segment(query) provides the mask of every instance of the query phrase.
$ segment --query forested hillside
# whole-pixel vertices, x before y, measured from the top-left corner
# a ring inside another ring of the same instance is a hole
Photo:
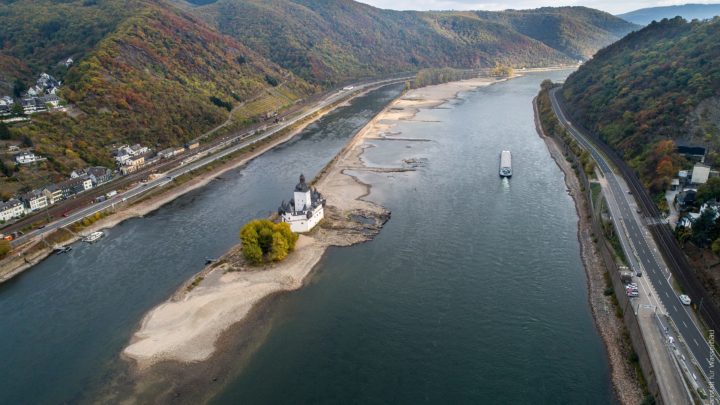
[[[72,169],[95,163],[113,168],[111,149],[112,144],[136,142],[156,148],[182,144],[225,121],[229,113],[228,108],[261,93],[266,89],[282,85],[286,91],[303,96],[314,93],[315,88],[266,60],[234,39],[218,33],[194,17],[166,5],[148,2],[136,4],[134,14],[120,22],[113,32],[103,38],[78,62],[72,65],[65,76],[65,85],[61,87],[60,96],[72,106],[69,113],[56,112],[33,115],[30,123],[12,126],[13,137],[17,139],[30,138],[37,153],[49,159],[39,167],[25,167],[13,177],[21,183],[29,185],[36,181],[38,172],[46,172],[57,177],[66,176]]]
[[[574,121],[598,132],[603,139],[621,153],[640,173],[647,185],[654,191],[662,191],[679,168],[677,157],[665,141],[670,140],[705,144],[709,149],[708,164],[720,164],[720,132],[718,114],[714,113],[720,105],[720,45],[717,34],[720,30],[720,18],[709,22],[686,22],[681,17],[652,24],[640,31],[633,33],[599,52],[566,80],[563,94]]]
[[[628,33],[637,26],[602,12],[581,7],[549,8],[521,11],[491,12],[403,12],[379,9],[349,0],[221,0],[192,8],[221,31],[242,41],[268,58],[308,80],[320,83],[336,83],[356,77],[429,67],[448,67],[467,68],[492,66],[497,62],[517,66],[535,66],[575,62],[590,57],[595,51]]]
[[[525,11],[489,12],[402,12],[379,9],[350,0],[232,0],[184,2],[165,0],[7,0],[0,2],[0,96],[15,95],[15,107],[21,106],[17,96],[34,83],[40,73],[47,72],[63,82],[58,94],[68,106],[67,112],[34,113],[28,122],[14,123],[10,128],[10,140],[0,139],[3,148],[21,143],[48,160],[34,165],[15,166],[11,154],[1,155],[0,190],[6,194],[26,190],[67,177],[72,169],[95,164],[113,166],[111,152],[113,144],[138,143],[158,149],[179,145],[226,121],[233,106],[244,106],[231,114],[236,126],[254,121],[259,115],[282,108],[330,86],[364,77],[439,67],[475,68],[493,66],[497,63],[515,67],[573,63],[636,27],[604,12],[583,8],[548,8]],[[63,64],[70,57],[74,63]]]
[[[81,58],[109,33],[113,32],[119,23],[138,9],[140,2],[135,0],[75,0],[65,1],[41,0],[0,1],[0,93],[8,94],[17,78],[27,83],[39,72],[45,71],[51,73],[62,80],[65,70],[60,63],[70,57],[77,59]]]

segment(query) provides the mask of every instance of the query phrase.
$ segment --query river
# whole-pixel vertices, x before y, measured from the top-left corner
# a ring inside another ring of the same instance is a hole
[[[469,92],[439,108],[426,110],[396,129],[404,137],[431,141],[377,141],[364,153],[365,162],[381,166],[399,166],[404,156],[426,162],[417,172],[359,175],[374,187],[369,198],[392,210],[392,218],[374,241],[348,248],[331,248],[306,288],[282,297],[273,309],[272,330],[241,372],[213,402],[217,404],[332,403],[570,403],[614,403],[605,350],[593,324],[577,234],[577,214],[561,173],[535,130],[531,102],[543,77],[561,81],[567,72],[540,73]],[[499,151],[512,150],[514,175],[508,182],[498,179]]]
[[[400,158],[410,156],[424,163],[416,172],[357,175],[374,186],[369,198],[392,209],[392,218],[374,241],[352,247],[330,249],[304,289],[279,296],[273,303],[266,331],[253,354],[231,366],[237,371],[212,402],[225,403],[606,403],[614,402],[604,348],[592,322],[577,238],[577,214],[560,172],[534,130],[531,102],[543,78],[562,79],[568,72],[534,74],[467,93],[439,108],[425,111],[399,127],[405,137],[430,141],[379,141],[363,155],[367,162],[383,166],[401,163]],[[202,268],[205,257],[217,257],[237,242],[238,228],[249,218],[267,215],[291,191],[299,171],[313,177],[366,121],[399,92],[398,87],[379,90],[322,119],[290,142],[143,218],[130,220],[108,231],[108,236],[95,245],[77,245],[69,255],[52,257],[0,289],[0,403],[62,403],[88,399],[85,392],[111,378],[120,352],[145,311],[167,298],[183,281]],[[501,149],[513,150],[514,178],[502,182],[497,176],[498,154]]]
[[[119,354],[146,311],[166,299],[185,281],[204,267],[206,258],[218,257],[239,242],[239,229],[249,219],[266,216],[291,194],[299,173],[303,172],[311,178],[339,152],[353,134],[363,126],[398,94],[403,86],[392,86],[357,99],[349,106],[337,110],[310,126],[298,136],[238,169],[226,173],[206,186],[188,193],[143,218],[132,219],[106,231],[107,237],[92,245],[77,242],[67,255],[53,256],[0,287],[0,404],[41,403],[46,404],[75,402],[87,399],[88,388],[101,385],[112,377]]]

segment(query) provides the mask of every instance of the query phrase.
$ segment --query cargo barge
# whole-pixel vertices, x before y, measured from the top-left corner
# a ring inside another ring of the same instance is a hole
[[[511,177],[512,175],[511,151],[502,151],[500,155],[500,166],[499,173],[500,177]]]

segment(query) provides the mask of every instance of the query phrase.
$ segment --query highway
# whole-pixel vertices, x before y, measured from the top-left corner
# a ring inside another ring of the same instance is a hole
[[[184,164],[177,168],[170,170],[156,179],[141,183],[105,201],[93,204],[78,210],[43,227],[27,233],[17,238],[12,242],[14,247],[20,245],[32,239],[40,237],[55,230],[66,227],[84,218],[112,207],[116,204],[129,200],[156,188],[161,187],[171,182],[178,177],[195,170],[242,149],[264,140],[318,112],[334,103],[370,88],[404,81],[412,77],[402,77],[371,82],[357,85],[348,90],[340,90],[327,96],[310,109],[299,115],[289,119],[262,133],[245,132],[229,138],[196,156],[207,155],[193,162]]]
[[[556,96],[558,88],[550,90],[550,98],[554,112],[563,125],[580,144],[591,153],[608,184],[610,191],[621,214],[620,223],[625,232],[619,232],[630,263],[634,270],[639,270],[650,282],[662,307],[673,322],[708,380],[712,380],[713,388],[717,387],[718,377],[714,371],[714,364],[720,364],[717,355],[707,342],[700,327],[696,324],[689,307],[682,305],[671,284],[672,275],[658,251],[655,242],[647,228],[645,227],[636,202],[624,180],[613,171],[606,158],[584,134],[571,124],[560,107]],[[651,222],[660,219],[647,219]]]

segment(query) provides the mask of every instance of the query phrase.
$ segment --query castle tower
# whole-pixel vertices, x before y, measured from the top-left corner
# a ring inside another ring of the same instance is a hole
[[[311,191],[307,184],[306,184],[304,175],[300,174],[299,183],[295,186],[294,197],[294,203],[295,211],[299,212],[301,211],[310,210],[312,205],[311,198]]]

